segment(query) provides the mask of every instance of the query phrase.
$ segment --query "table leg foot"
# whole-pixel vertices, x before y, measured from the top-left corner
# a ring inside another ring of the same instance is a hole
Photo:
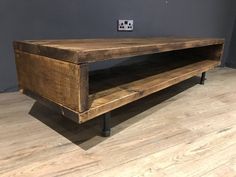
[[[110,135],[111,130],[110,126],[110,122],[111,114],[110,112],[106,113],[105,113],[102,119],[103,123],[101,124],[103,125],[102,130],[102,136],[105,137],[109,137]]]

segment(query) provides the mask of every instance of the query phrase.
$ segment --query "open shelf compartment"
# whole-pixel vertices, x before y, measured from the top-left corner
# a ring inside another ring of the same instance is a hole
[[[183,51],[174,51],[160,54],[156,54],[151,57],[143,61],[125,65],[113,67],[106,69],[89,72],[89,108],[86,112],[80,113],[80,117],[84,120],[93,118],[107,112],[139,99],[143,97],[156,92],[190,78],[215,67],[220,63],[218,58],[208,58],[210,57],[214,57],[213,55],[209,56],[193,55],[194,51],[187,50]],[[203,49],[195,49],[199,51]]]

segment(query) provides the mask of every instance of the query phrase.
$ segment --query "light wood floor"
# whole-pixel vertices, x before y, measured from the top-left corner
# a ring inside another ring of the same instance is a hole
[[[78,177],[91,176],[99,177],[104,176],[139,177],[143,176],[172,177],[198,176],[209,177],[231,177],[236,176],[236,70],[223,68],[209,72],[205,86],[198,85],[199,78],[193,78],[189,80],[112,112],[112,136],[108,138],[100,137],[100,118],[96,119],[82,125],[77,125],[59,116],[30,98],[19,93],[12,93],[0,94],[0,176],[40,176],[44,177],[61,176],[74,176]]]

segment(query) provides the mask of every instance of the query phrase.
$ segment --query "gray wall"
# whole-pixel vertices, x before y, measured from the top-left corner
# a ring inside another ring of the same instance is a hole
[[[229,53],[227,57],[226,66],[236,68],[236,18],[235,18],[233,30],[230,44],[229,50],[228,54]]]
[[[228,44],[231,36],[234,17],[233,13],[234,7],[234,0],[171,0],[167,1],[163,0],[39,0],[0,0],[0,91],[6,90],[8,91],[16,88],[17,83],[14,59],[12,45],[12,40],[35,39],[48,39],[73,38],[117,37],[168,36],[189,36],[212,37],[222,37],[227,39],[225,58],[227,58]],[[133,33],[121,33],[117,32],[116,27],[117,19],[135,19],[135,25]]]

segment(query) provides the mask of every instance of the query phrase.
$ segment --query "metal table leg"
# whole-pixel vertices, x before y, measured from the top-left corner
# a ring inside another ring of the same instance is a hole
[[[206,72],[203,72],[201,78],[200,84],[203,85],[204,85],[206,78]]]
[[[102,136],[105,137],[109,137],[110,135],[111,130],[110,129],[110,124],[111,112],[107,112],[109,113],[105,113],[102,119],[103,122],[102,123],[103,126],[102,131]]]

